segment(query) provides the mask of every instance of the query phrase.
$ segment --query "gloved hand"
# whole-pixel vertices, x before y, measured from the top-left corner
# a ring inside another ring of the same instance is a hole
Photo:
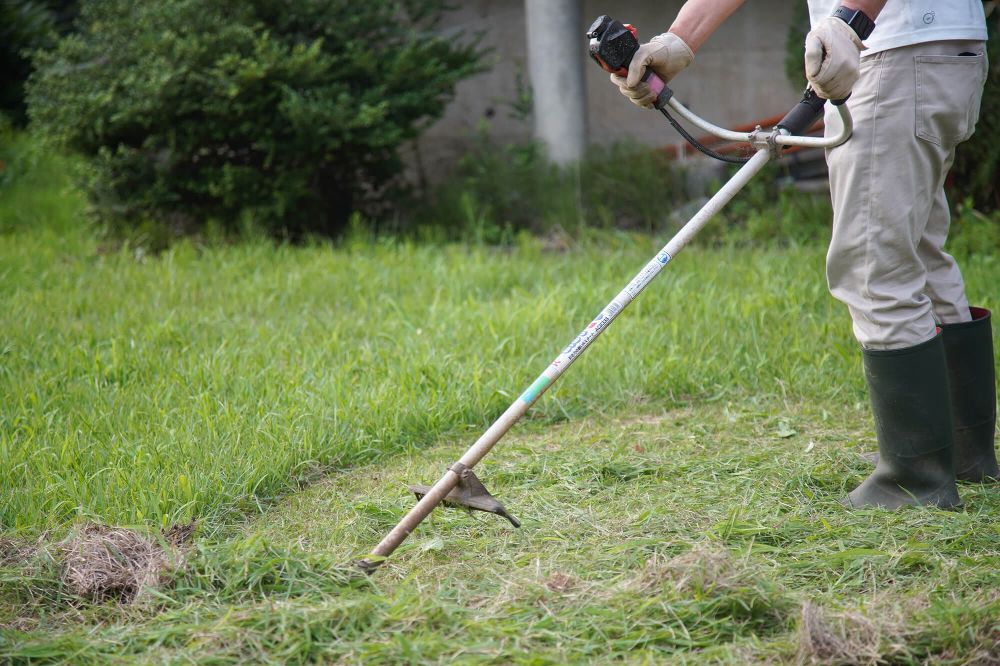
[[[813,89],[820,97],[831,100],[839,100],[847,98],[859,76],[860,52],[866,48],[854,30],[842,20],[833,16],[822,19],[808,34],[805,41],[805,74]]]
[[[622,77],[616,74],[611,74],[611,81],[619,87],[621,93],[630,99],[633,103],[646,108],[652,107],[657,97],[648,84],[641,80],[647,67],[667,83],[678,73],[691,64],[694,58],[694,54],[685,42],[676,34],[668,32],[656,36],[639,47],[632,59],[627,77]]]

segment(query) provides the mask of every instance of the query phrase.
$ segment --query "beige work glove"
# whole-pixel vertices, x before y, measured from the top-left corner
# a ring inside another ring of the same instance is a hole
[[[654,37],[647,43],[641,45],[633,56],[627,77],[622,77],[616,74],[611,74],[611,81],[619,87],[621,93],[630,99],[633,103],[646,108],[651,108],[659,95],[652,91],[649,85],[641,80],[647,67],[667,83],[678,73],[691,64],[694,58],[694,54],[685,42],[674,33],[668,32]]]
[[[813,89],[820,97],[831,100],[841,100],[847,98],[859,76],[860,52],[866,48],[858,36],[850,26],[842,20],[833,16],[822,19],[808,34],[805,41],[805,74]]]

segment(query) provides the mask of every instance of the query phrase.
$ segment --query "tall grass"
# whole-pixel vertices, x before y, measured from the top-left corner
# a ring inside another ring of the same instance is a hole
[[[52,527],[82,514],[114,522],[168,522],[248,503],[283,491],[313,467],[341,467],[420,447],[451,431],[482,427],[505,407],[654,250],[649,240],[620,239],[551,256],[529,240],[514,250],[387,243],[363,247],[291,249],[262,244],[199,250],[184,243],[157,257],[136,258],[135,252],[78,253],[79,246],[59,249],[33,235],[17,235],[7,246],[3,292],[0,456],[11,463],[0,471],[0,523],[15,528]],[[694,251],[625,315],[536,412],[535,418],[553,420],[652,399],[684,400],[714,398],[745,391],[829,396],[857,390],[847,327],[821,285],[821,252],[761,253]],[[726,297],[750,284],[759,285],[738,300]]]

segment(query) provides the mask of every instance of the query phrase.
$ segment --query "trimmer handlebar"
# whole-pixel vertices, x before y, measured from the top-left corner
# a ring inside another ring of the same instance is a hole
[[[809,137],[799,136],[815,123],[823,114],[826,101],[808,88],[803,97],[775,127],[774,143],[778,145],[829,148],[839,145],[847,140],[852,132],[853,122],[845,100],[832,101],[839,113],[842,123],[842,129],[837,135],[828,137]],[[601,15],[588,29],[587,36],[590,40],[588,50],[591,57],[606,71],[625,76],[632,59],[639,47],[637,29],[630,24],[624,24],[606,15]],[[658,95],[654,106],[661,111],[668,106],[681,117],[702,130],[728,141],[753,143],[750,133],[736,132],[719,127],[696,115],[677,101],[669,87],[654,73],[648,70],[643,78]]]

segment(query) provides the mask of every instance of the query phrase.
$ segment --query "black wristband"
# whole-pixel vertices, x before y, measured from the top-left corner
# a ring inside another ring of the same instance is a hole
[[[851,27],[862,41],[867,39],[871,34],[875,27],[875,22],[866,15],[863,11],[849,8],[841,5],[833,12],[832,16],[841,19]]]

